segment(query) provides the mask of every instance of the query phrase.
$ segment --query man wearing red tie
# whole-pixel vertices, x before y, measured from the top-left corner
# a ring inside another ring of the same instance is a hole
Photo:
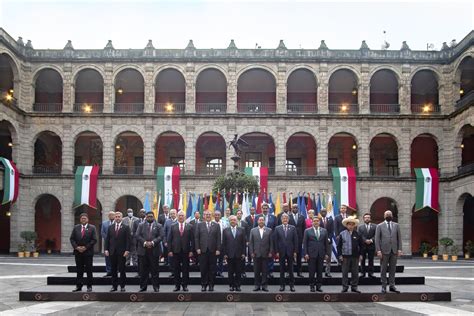
[[[97,241],[96,227],[87,223],[89,219],[87,213],[82,213],[80,216],[80,224],[75,225],[70,236],[70,242],[74,250],[75,259],[77,271],[76,288],[72,291],[75,292],[82,291],[83,281],[84,270],[87,275],[87,292],[92,292],[92,269],[94,250],[94,246]]]
[[[129,254],[132,241],[130,227],[122,223],[122,212],[115,212],[115,220],[114,224],[110,225],[108,231],[105,241],[105,256],[110,257],[112,278],[112,287],[110,292],[114,292],[117,291],[118,282],[117,271],[120,271],[120,282],[121,292],[125,291],[126,276],[125,267],[126,258]]]

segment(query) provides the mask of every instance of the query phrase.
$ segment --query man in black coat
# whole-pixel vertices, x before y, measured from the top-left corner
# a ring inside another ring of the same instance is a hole
[[[347,206],[343,204],[340,208],[340,214],[337,215],[334,220],[334,232],[336,237],[338,237],[343,230],[346,230],[346,228],[342,223],[343,220],[348,217],[347,212]]]
[[[94,247],[97,241],[97,234],[95,226],[88,223],[89,219],[87,213],[82,213],[80,216],[80,224],[75,225],[70,236],[70,242],[74,250],[75,259],[77,271],[76,287],[73,292],[81,291],[83,284],[83,275],[85,270],[87,276],[87,292],[92,292],[92,282],[93,278],[92,271]]]
[[[137,252],[138,262],[138,269],[140,266],[140,256],[138,256],[138,246],[139,248],[137,237],[136,239],[136,235],[139,225],[145,222],[146,220],[146,212],[143,208],[141,209],[140,210],[138,216],[138,220],[134,221],[133,224],[132,239],[132,243],[134,248]],[[140,277],[139,272],[136,276],[136,277]]]
[[[247,256],[247,250],[249,237],[251,228],[247,222],[242,218],[243,214],[242,210],[240,209],[236,212],[237,220],[237,226],[243,228],[245,232],[246,244],[244,251],[244,257],[242,261],[241,259],[241,266],[242,264],[241,270],[242,274],[241,277],[244,278],[246,277],[245,268],[245,256]]]
[[[327,210],[323,207],[320,212],[321,217],[319,226],[326,229],[328,234],[328,238],[331,246],[333,242],[336,242],[333,240],[334,234],[334,221],[332,217],[327,217]],[[332,277],[330,273],[331,265],[331,255],[329,255],[329,257],[325,262],[325,276],[330,278]]]
[[[159,292],[159,264],[161,252],[161,243],[164,239],[164,230],[161,224],[155,221],[153,212],[150,211],[146,213],[146,221],[140,224],[137,230],[136,235],[138,246],[137,252],[140,259],[139,261],[140,265],[139,267],[140,275],[140,292],[145,292],[147,288],[149,276],[151,271],[153,288],[155,292]]]
[[[166,220],[170,218],[169,210],[170,210],[169,206],[165,204],[166,205],[163,205],[162,211],[158,216],[158,220],[157,218],[158,223],[159,223],[164,227]]]
[[[255,207],[251,207],[250,209],[250,213],[249,215],[245,217],[244,221],[247,223],[248,227],[248,232],[247,239],[249,242],[250,238],[250,233],[251,229],[255,227],[254,223],[256,223],[255,218],[256,217],[255,212]],[[248,244],[247,246],[247,266],[250,267],[252,266],[252,261],[253,259],[249,251]]]
[[[264,217],[259,217],[258,222],[258,226],[252,229],[250,233],[249,246],[249,251],[254,261],[255,287],[253,291],[263,291],[268,292],[267,281],[268,259],[273,257],[273,251],[272,230],[265,226],[265,221]]]
[[[365,277],[367,271],[369,278],[374,278],[374,267],[375,245],[375,239],[376,225],[371,222],[371,213],[365,213],[363,217],[364,223],[358,226],[358,233],[362,236],[363,246],[361,250],[362,254],[361,267],[361,277]],[[366,257],[368,260],[368,265],[366,268]]]
[[[287,203],[283,203],[282,208],[283,213],[282,211],[282,213],[278,214],[277,219],[277,224],[280,225],[282,224],[281,217],[284,214],[291,215],[289,208],[289,204]]]
[[[305,217],[299,213],[298,205],[293,203],[292,208],[292,212],[289,218],[289,224],[295,226],[297,232],[298,238],[298,243],[296,261],[296,269],[298,277],[303,277],[302,272],[301,266],[302,264],[301,259],[303,235],[306,228]]]
[[[296,257],[298,248],[299,247],[298,236],[295,226],[288,224],[289,220],[289,214],[283,213],[281,217],[282,225],[277,226],[273,234],[273,238],[276,255],[279,259],[280,267],[280,291],[285,291],[285,272],[289,273],[289,283],[291,292],[295,292],[294,283],[294,261]]]
[[[117,291],[118,282],[117,269],[120,273],[120,283],[121,291],[125,292],[126,275],[125,266],[126,258],[129,254],[132,241],[130,230],[130,227],[122,223],[122,212],[115,212],[115,220],[114,224],[110,225],[108,231],[105,241],[104,250],[105,248],[105,256],[110,257],[111,265],[112,287],[110,292],[114,292]]]
[[[206,291],[208,286],[210,292],[214,291],[214,287],[217,261],[217,256],[219,256],[221,251],[221,231],[218,223],[211,221],[211,213],[209,210],[205,210],[203,214],[205,221],[198,224],[194,230],[194,240],[195,250],[199,258],[199,266],[201,274],[201,291]]]
[[[181,286],[182,286],[183,291],[188,292],[189,274],[189,259],[193,256],[194,242],[194,238],[191,225],[185,223],[185,215],[184,211],[178,211],[178,222],[171,226],[168,238],[168,255],[173,259],[175,287],[174,292],[179,291]]]
[[[227,262],[228,270],[228,276],[230,291],[236,291],[240,292],[242,268],[242,262],[245,258],[246,240],[246,234],[244,228],[237,226],[237,217],[233,215],[229,217],[230,227],[225,228],[223,231],[222,245],[224,258]]]

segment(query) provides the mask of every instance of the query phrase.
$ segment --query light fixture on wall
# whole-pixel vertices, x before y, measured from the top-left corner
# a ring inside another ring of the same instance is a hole
[[[120,149],[122,147],[120,145],[116,145],[115,147],[116,149]]]
[[[341,105],[341,112],[347,112],[348,108],[348,105],[344,103]]]
[[[11,96],[12,95],[14,94],[14,89],[9,89],[8,92]]]
[[[120,95],[122,95],[124,91],[123,90],[120,86],[117,90],[117,93]]]
[[[8,217],[11,217],[11,213],[12,212],[8,211],[4,214]]]
[[[428,113],[431,109],[431,105],[429,104],[425,104],[422,109],[422,110],[424,113]]]
[[[11,94],[7,94],[5,97],[5,98],[7,101],[11,101],[13,98]]]
[[[8,147],[13,147],[13,143],[11,142],[9,142],[8,145]]]
[[[465,148],[463,147],[465,147],[463,143],[461,143],[460,148],[463,149]]]
[[[92,112],[92,108],[89,104],[85,103],[83,106],[83,111],[86,113],[90,113]]]
[[[353,150],[356,150],[357,149],[357,145],[355,144],[353,144],[352,147]]]
[[[464,89],[461,88],[459,91],[459,93],[461,96],[464,95]]]
[[[166,103],[165,107],[165,111],[167,112],[171,112],[175,109],[174,108],[173,104],[168,102],[169,103]]]
[[[357,95],[357,89],[354,87],[351,92],[353,96]]]

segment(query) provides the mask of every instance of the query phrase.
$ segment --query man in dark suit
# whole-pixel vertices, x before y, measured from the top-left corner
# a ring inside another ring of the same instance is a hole
[[[172,225],[170,231],[168,239],[168,255],[173,258],[175,287],[174,292],[179,291],[181,285],[184,292],[188,292],[189,274],[189,259],[193,256],[194,242],[194,238],[191,225],[185,223],[185,211],[178,211],[178,222]]]
[[[75,259],[77,271],[76,287],[73,292],[81,291],[83,284],[83,275],[85,270],[87,276],[87,292],[92,292],[92,283],[93,279],[92,270],[94,250],[94,246],[97,241],[97,235],[95,226],[88,223],[89,219],[87,213],[82,213],[80,216],[80,224],[75,225],[70,236],[70,242],[74,250]]]
[[[354,217],[351,216],[344,219],[342,223],[347,229],[343,230],[337,239],[337,251],[339,260],[342,261],[342,293],[347,292],[349,285],[348,278],[349,270],[351,273],[351,292],[361,293],[358,289],[359,273],[358,271],[361,249],[363,245],[362,239],[356,229],[360,221]]]
[[[125,225],[129,226],[132,240],[133,240],[134,236],[133,237],[134,230],[133,230],[135,223],[140,220],[139,219],[138,217],[134,216],[134,212],[133,209],[129,208],[127,210],[127,216],[123,218],[122,223],[124,225]],[[133,242],[131,243],[129,255],[127,257],[126,262],[126,266],[135,265],[133,266],[138,266],[138,257],[136,248]]]
[[[241,270],[242,274],[241,277],[244,278],[246,277],[245,268],[245,256],[247,256],[247,252],[249,236],[251,228],[246,221],[242,218],[243,214],[242,210],[240,209],[236,212],[237,220],[237,226],[243,228],[245,233],[246,245],[244,251],[244,257],[242,261],[241,259]]]
[[[272,258],[273,248],[273,244],[271,236],[272,234],[272,230],[265,226],[265,219],[262,215],[258,220],[258,226],[252,229],[250,235],[249,246],[249,250],[254,262],[255,286],[254,291],[258,291],[261,289],[268,293],[267,280],[268,258]]]
[[[164,227],[166,220],[169,219],[170,215],[169,214],[169,210],[170,210],[169,206],[165,204],[162,209],[164,210],[158,215],[158,223],[159,223]]]
[[[375,243],[375,239],[376,225],[371,222],[371,213],[365,213],[363,217],[364,221],[365,222],[358,227],[358,233],[362,236],[363,245],[362,250],[361,273],[360,277],[365,277],[367,271],[370,278],[374,278],[374,265]],[[366,257],[368,260],[368,265],[366,269]]]
[[[109,226],[113,224],[115,217],[115,212],[111,210],[108,214],[108,220],[102,222],[101,229],[101,236],[103,240],[105,240],[107,236]],[[106,271],[106,275],[103,276],[105,277],[109,277],[112,275],[111,270],[110,256],[105,256]]]
[[[277,226],[273,234],[273,238],[276,255],[279,259],[280,267],[280,291],[285,291],[285,272],[289,273],[289,283],[291,292],[295,292],[294,283],[294,263],[299,245],[298,240],[298,235],[295,226],[288,224],[289,220],[289,214],[283,213],[281,217],[282,225]]]
[[[138,262],[138,269],[140,266],[140,256],[138,256],[138,246],[139,248],[137,237],[136,239],[136,235],[139,225],[145,222],[146,220],[146,212],[143,208],[141,209],[140,210],[138,216],[138,220],[137,220],[133,222],[132,237],[133,235],[132,243],[134,248],[137,252]],[[139,272],[138,273],[136,276],[136,277],[140,277]]]
[[[402,238],[399,225],[393,221],[393,216],[391,211],[387,210],[384,214],[385,221],[377,225],[375,237],[375,244],[377,255],[381,260],[381,271],[382,293],[386,293],[387,279],[386,273],[389,266],[389,290],[392,292],[399,293],[395,286],[395,277],[397,258],[402,255]]]
[[[264,219],[265,227],[270,228],[272,233],[274,232],[275,228],[277,225],[277,219],[273,214],[269,214],[269,205],[266,203],[262,203],[261,206],[262,214],[257,215],[255,225],[257,226],[259,217],[263,217]],[[272,273],[274,268],[274,261],[273,257],[272,257],[268,259],[268,269],[267,267],[268,278],[272,278],[273,277]]]
[[[328,238],[331,246],[334,241],[333,242],[334,232],[334,221],[332,217],[327,217],[327,211],[324,207],[320,212],[321,217],[320,222],[320,227],[326,229],[328,234]],[[332,277],[330,273],[331,265],[331,255],[329,255],[329,257],[325,262],[325,276],[329,278],[331,278]]]
[[[230,291],[236,291],[240,292],[242,268],[242,261],[245,257],[246,239],[246,234],[244,228],[237,226],[237,217],[232,214],[229,218],[230,227],[225,228],[223,231],[222,245],[224,258],[227,262],[228,270],[228,276]]]
[[[202,217],[199,215],[201,215],[199,211],[197,211],[194,213],[194,217],[193,219],[189,221],[189,225],[190,224],[194,226],[198,224],[202,221],[200,217]]]
[[[104,250],[105,248],[105,256],[110,257],[112,277],[112,287],[110,292],[114,292],[117,291],[118,282],[117,269],[120,273],[120,282],[121,292],[125,292],[126,275],[125,266],[126,258],[130,251],[130,247],[132,242],[132,238],[130,232],[130,227],[122,224],[122,212],[115,212],[115,220],[114,224],[110,225],[108,231],[105,241]]]
[[[173,267],[173,258],[169,256],[168,255],[168,248],[169,250],[168,243],[169,235],[171,230],[171,226],[177,222],[177,213],[176,209],[171,209],[168,213],[168,217],[165,221],[164,226],[163,224],[164,231],[165,237],[164,235],[163,246],[163,252],[165,264],[171,266],[169,267]],[[170,276],[170,278],[174,276],[172,272]]]
[[[140,292],[145,292],[147,288],[149,276],[151,271],[153,288],[155,292],[159,292],[159,264],[161,252],[161,247],[160,245],[164,238],[164,230],[161,224],[157,223],[155,220],[153,212],[150,211],[146,213],[146,221],[140,224],[136,232],[136,236],[138,247],[138,253],[140,265],[139,267],[140,275]]]
[[[291,215],[291,213],[289,213],[289,204],[287,203],[283,203],[282,208],[283,212],[279,214],[278,213],[277,220],[277,225],[281,225],[282,224],[281,217],[284,214]]]
[[[251,229],[255,227],[254,223],[256,223],[255,218],[256,217],[255,212],[255,207],[251,207],[250,209],[250,213],[249,215],[245,217],[244,221],[248,224],[248,232],[247,239],[249,242],[250,238],[250,233]],[[252,256],[251,256],[247,245],[247,266],[250,267],[252,266]]]
[[[322,287],[322,281],[323,261],[329,259],[331,251],[331,246],[330,246],[328,233],[326,229],[320,227],[320,220],[316,215],[313,219],[313,226],[305,230],[303,240],[303,252],[305,260],[308,262],[309,273],[310,291],[313,292],[317,291],[322,292],[321,285]],[[314,277],[316,272],[316,283]]]
[[[298,205],[293,203],[292,208],[292,213],[289,218],[289,224],[295,226],[297,232],[298,238],[298,243],[296,261],[296,268],[297,276],[299,277],[303,277],[302,272],[301,266],[302,264],[301,259],[303,235],[306,228],[306,225],[304,216],[300,214],[299,213]]]
[[[337,215],[334,220],[334,232],[336,237],[340,235],[340,233],[344,230],[346,230],[346,228],[342,223],[343,220],[348,217],[347,212],[347,206],[343,204],[340,208],[340,214]]]
[[[211,213],[209,210],[205,210],[203,214],[205,221],[198,224],[194,230],[195,251],[199,257],[199,266],[201,274],[201,291],[206,291],[208,286],[210,292],[214,291],[215,276],[216,272],[217,256],[219,256],[221,251],[221,231],[218,223],[211,221]]]

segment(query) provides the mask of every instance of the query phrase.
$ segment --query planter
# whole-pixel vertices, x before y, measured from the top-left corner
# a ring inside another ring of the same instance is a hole
[[[26,257],[30,257],[30,254],[32,253],[28,252],[24,252],[24,256]]]
[[[33,256],[34,258],[38,258],[39,256],[39,252],[33,252]]]
[[[427,258],[428,257],[428,253],[423,253],[423,258]]]
[[[438,255],[432,255],[432,259],[433,261],[437,261],[438,259]]]
[[[452,261],[457,261],[458,260],[458,256],[456,255],[452,255],[451,257]]]
[[[443,261],[448,261],[449,259],[449,255],[448,254],[444,254],[442,255]]]
[[[24,252],[19,252],[17,253],[18,257],[19,257],[23,258],[24,256]]]
[[[464,257],[466,259],[470,259],[470,254],[465,254]]]

